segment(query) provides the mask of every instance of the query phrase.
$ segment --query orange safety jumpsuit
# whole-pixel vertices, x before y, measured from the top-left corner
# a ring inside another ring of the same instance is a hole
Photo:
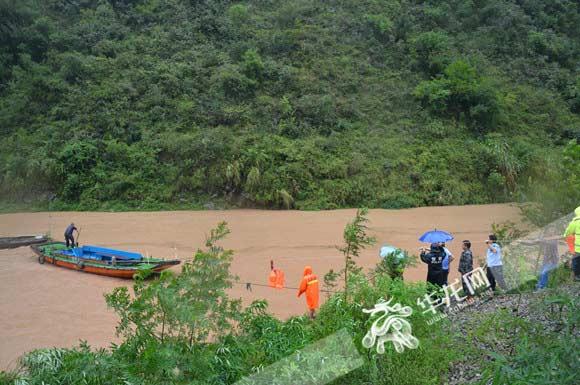
[[[313,310],[318,308],[319,302],[319,288],[318,279],[316,275],[312,273],[312,269],[310,266],[306,266],[304,269],[303,277],[299,287],[298,298],[304,293],[306,293],[306,299],[309,310]]]
[[[284,273],[282,270],[276,269],[272,269],[269,276],[269,286],[273,288],[282,289],[284,286],[285,282],[285,278]]]

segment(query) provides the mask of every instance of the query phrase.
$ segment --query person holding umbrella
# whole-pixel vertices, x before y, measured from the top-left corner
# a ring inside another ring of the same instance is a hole
[[[426,263],[428,265],[427,282],[437,286],[442,287],[445,283],[445,275],[442,267],[442,263],[445,257],[445,253],[443,249],[439,243],[432,243],[428,252],[427,252],[426,248],[421,248],[421,252],[420,257],[422,262]]]
[[[421,248],[421,253],[420,257],[422,261],[428,265],[427,281],[438,286],[442,286],[446,284],[449,265],[449,258],[443,246],[447,241],[453,240],[453,236],[448,232],[435,229],[435,230],[424,233],[419,239],[419,241],[432,244],[428,253],[425,248]],[[447,268],[447,273],[446,275],[445,268]],[[444,260],[446,265],[444,266]]]

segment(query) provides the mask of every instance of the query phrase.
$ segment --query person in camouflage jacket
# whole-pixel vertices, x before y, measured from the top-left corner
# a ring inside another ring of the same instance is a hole
[[[462,253],[460,257],[458,269],[462,276],[462,283],[464,294],[468,296],[468,298],[472,298],[472,293],[470,293],[466,284],[464,277],[464,275],[472,271],[473,269],[473,255],[471,249],[471,242],[468,240],[463,240],[463,249]]]

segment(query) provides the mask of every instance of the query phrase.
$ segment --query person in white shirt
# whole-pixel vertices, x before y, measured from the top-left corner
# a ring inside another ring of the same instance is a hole
[[[500,287],[503,290],[507,290],[507,286],[504,279],[503,272],[502,252],[501,247],[497,242],[497,236],[494,234],[490,234],[486,242],[487,246],[486,254],[487,264],[487,276],[490,283],[490,286],[494,292],[496,289],[496,285]]]
[[[448,286],[448,279],[450,263],[454,260],[454,256],[446,246],[445,242],[444,242],[440,244],[442,247],[445,253],[445,258],[443,261],[442,266],[444,278],[444,284]]]

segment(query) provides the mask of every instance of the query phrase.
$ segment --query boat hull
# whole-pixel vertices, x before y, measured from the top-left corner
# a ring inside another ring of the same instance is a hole
[[[19,247],[45,243],[49,241],[49,238],[42,236],[19,236],[17,237],[4,237],[0,238],[0,249],[6,249],[17,248]]]
[[[91,260],[86,260],[81,258],[69,259],[59,258],[43,252],[40,248],[41,245],[32,245],[31,248],[38,257],[39,263],[52,265],[93,274],[118,278],[131,279],[138,273],[144,270],[136,266],[134,267],[124,265],[114,266]],[[179,260],[165,260],[154,263],[152,267],[147,269],[156,273],[158,273],[180,263]]]

